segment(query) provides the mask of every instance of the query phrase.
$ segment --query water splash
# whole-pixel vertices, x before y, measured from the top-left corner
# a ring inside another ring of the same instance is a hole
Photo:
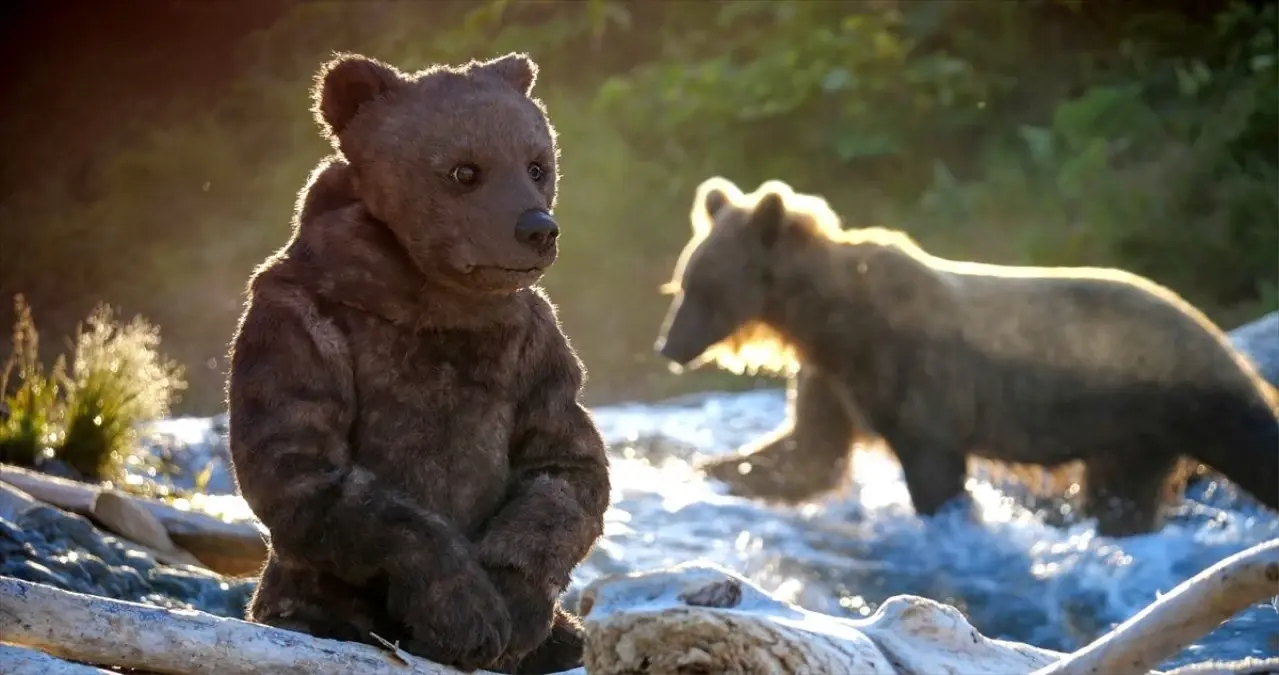
[[[776,426],[784,418],[784,397],[781,391],[759,391],[742,394],[708,394],[655,405],[632,404],[595,410],[595,420],[615,450],[613,464],[614,493],[604,541],[577,573],[580,582],[602,573],[651,568],[699,558],[736,568],[773,593],[813,610],[852,617],[867,616],[891,594],[914,593],[957,605],[987,635],[1071,651],[1133,615],[1162,593],[1226,556],[1279,535],[1279,521],[1224,484],[1208,484],[1191,493],[1167,526],[1157,533],[1115,540],[1097,536],[1090,520],[1056,528],[1010,499],[998,485],[983,477],[969,478],[968,489],[982,521],[974,524],[955,508],[924,520],[914,515],[898,464],[884,453],[857,452],[853,459],[852,483],[846,493],[797,507],[770,506],[726,495],[720,484],[699,477],[689,463],[731,450]],[[1195,660],[1272,655],[1279,651],[1279,615],[1270,603],[1258,603],[1164,665],[1168,667]]]

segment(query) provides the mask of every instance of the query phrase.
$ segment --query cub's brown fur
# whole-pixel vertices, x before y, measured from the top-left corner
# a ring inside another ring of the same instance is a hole
[[[322,67],[316,86],[317,117],[340,154],[317,167],[299,198],[293,238],[255,272],[233,345],[228,390],[231,450],[239,489],[271,533],[271,553],[248,614],[252,620],[332,638],[371,642],[373,632],[416,654],[469,671],[481,667],[512,672],[554,672],[581,663],[580,624],[557,604],[573,570],[601,534],[610,488],[602,440],[578,397],[584,373],[545,294],[533,285],[556,257],[556,226],[549,214],[556,196],[556,139],[540,102],[530,97],[537,66],[521,54],[485,62],[434,68],[410,76],[365,57],[344,54]]]
[[[693,236],[681,256],[668,289],[676,294],[658,342],[661,354],[685,367],[710,360],[731,369],[753,368],[793,374],[790,422],[749,454],[711,463],[710,472],[732,482],[739,493],[796,501],[837,485],[855,439],[879,436],[898,457],[916,512],[927,515],[964,493],[967,460],[972,456],[1051,469],[1083,461],[1085,510],[1098,519],[1099,533],[1118,537],[1159,528],[1169,482],[1182,475],[1189,458],[1215,468],[1270,508],[1279,508],[1279,424],[1276,393],[1203,315],[1166,289],[1134,275],[1110,269],[1011,267],[950,261],[928,255],[903,233],[877,228],[843,230],[825,201],[772,180],[747,196],[725,179],[713,178],[701,185],[692,212]],[[736,470],[742,463],[759,464],[743,476]]]

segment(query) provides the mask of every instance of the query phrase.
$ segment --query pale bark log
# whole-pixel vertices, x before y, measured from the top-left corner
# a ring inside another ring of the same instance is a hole
[[[43,585],[0,576],[0,634],[7,643],[38,649],[57,657],[106,666],[134,668],[164,675],[457,675],[461,671],[404,654],[399,656],[369,645],[316,638],[304,634],[188,610],[170,610],[65,591]]]
[[[0,673],[7,675],[120,675],[96,667],[65,661],[36,650],[0,643]]]
[[[15,522],[26,512],[40,503],[24,491],[11,485],[0,483],[0,517],[11,522]]]
[[[1251,604],[1279,594],[1279,539],[1230,557],[1182,584],[1128,622],[1073,655],[983,636],[953,607],[915,596],[896,596],[887,600],[874,615],[864,620],[850,620],[812,612],[778,601],[733,572],[696,564],[651,572],[605,577],[586,586],[580,598],[588,640],[586,663],[591,675],[675,672],[692,667],[701,672],[860,672],[904,675],[1033,673],[1037,675],[1135,675],[1154,672],[1154,667]],[[1235,662],[1206,667],[1203,672],[1246,673],[1272,665]]]
[[[98,490],[96,487],[78,482],[43,474],[7,464],[0,464],[0,482],[7,483],[22,490],[39,500],[66,510],[86,515],[91,514],[93,501]]]
[[[1279,538],[1258,545],[1226,558],[1184,582],[1111,631],[1057,664],[1037,671],[1031,675],[1140,675],[1216,628],[1219,624],[1252,604],[1279,594]]]
[[[182,564],[207,567],[202,561],[173,542],[163,524],[148,509],[125,495],[113,490],[102,490],[96,496],[92,509],[94,518],[107,529],[162,556],[161,562],[168,564]]]
[[[990,639],[977,632],[957,609],[915,596],[897,596],[887,601],[875,615],[865,620],[851,620],[809,611],[777,600],[734,572],[698,564],[690,564],[653,572],[605,577],[589,584],[580,597],[587,634],[586,670],[592,675],[680,672],[696,668],[696,672],[851,673],[906,675],[938,675],[946,673],[1002,675],[1027,672],[1059,660],[1063,654],[1022,644]]]
[[[59,508],[36,499],[22,490],[12,485],[0,482],[0,517],[15,522],[29,510],[38,506],[47,506],[51,508]],[[170,565],[183,564],[204,567],[203,563],[188,552],[173,546],[166,550],[154,549],[129,538],[129,545],[149,554],[159,562]]]
[[[222,574],[236,576],[257,574],[265,560],[267,551],[263,532],[255,522],[245,521],[227,522],[204,513],[180,509],[160,501],[116,492],[119,499],[125,499],[146,510],[162,524],[170,539],[180,548],[191,553],[207,567]],[[0,465],[0,480],[24,491],[39,500],[69,511],[95,518],[94,505],[102,489],[96,486],[47,475],[8,465]],[[128,538],[129,533],[112,531]]]

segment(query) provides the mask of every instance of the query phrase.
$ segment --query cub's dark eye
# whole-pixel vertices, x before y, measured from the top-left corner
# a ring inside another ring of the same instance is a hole
[[[480,174],[479,168],[473,165],[467,164],[462,164],[453,168],[449,174],[450,178],[459,184],[466,187],[471,187],[479,182]]]
[[[534,162],[529,164],[528,169],[528,174],[533,181],[539,183],[543,182],[546,178],[546,171],[540,163]]]

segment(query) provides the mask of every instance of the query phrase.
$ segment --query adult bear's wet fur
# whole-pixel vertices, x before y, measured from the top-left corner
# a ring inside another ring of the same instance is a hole
[[[963,492],[971,456],[1054,471],[1076,461],[1084,464],[1084,507],[1103,535],[1129,535],[1159,528],[1173,483],[1185,476],[1186,457],[1214,468],[1270,508],[1279,508],[1279,427],[1275,392],[1208,319],[1170,291],[1135,275],[1108,269],[1010,267],[943,260],[928,254],[903,233],[881,228],[843,229],[825,201],[771,180],[747,196],[725,179],[710,179],[701,186],[692,210],[693,236],[681,256],[668,290],[676,295],[662,331],[660,350],[670,361],[688,366],[711,360],[726,368],[796,373],[791,424],[751,450],[749,474],[737,474],[742,456],[715,461],[709,468],[741,493],[794,501],[837,485],[855,439],[880,437],[899,459],[916,512],[929,516]]]

